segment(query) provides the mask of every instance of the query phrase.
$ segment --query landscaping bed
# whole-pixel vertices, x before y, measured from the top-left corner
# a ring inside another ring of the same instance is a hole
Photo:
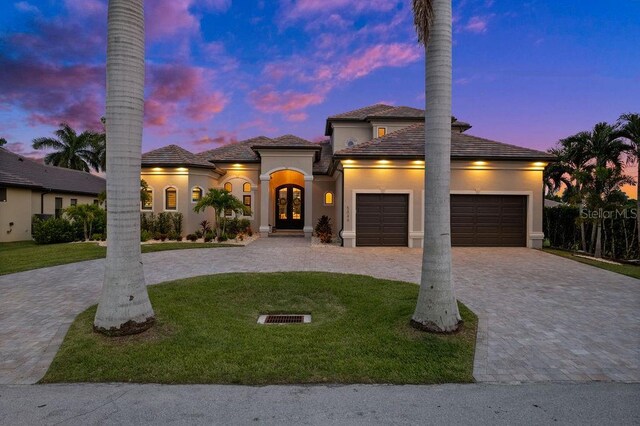
[[[107,338],[92,331],[95,306],[80,314],[73,323],[43,382],[231,383],[253,385],[299,383],[423,383],[473,382],[472,374],[477,317],[460,304],[464,325],[461,331],[452,335],[434,335],[415,330],[408,325],[416,303],[418,288],[415,284],[377,279],[365,276],[310,272],[225,274],[174,281],[149,287],[149,293],[158,321],[153,328],[139,335],[121,338]],[[309,324],[257,325],[258,316],[265,313],[310,313],[313,321]]]
[[[640,279],[640,266],[627,263],[616,263],[609,261],[596,260],[595,258],[591,259],[585,256],[580,256],[576,255],[572,252],[564,250],[546,248],[542,251],[574,260],[575,261],[583,263],[600,268],[635,278]]]

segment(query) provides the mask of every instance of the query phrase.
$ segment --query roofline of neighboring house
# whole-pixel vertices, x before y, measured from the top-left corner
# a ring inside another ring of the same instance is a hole
[[[8,188],[13,188],[28,189],[35,190],[41,192],[53,193],[72,194],[85,195],[96,196],[100,194],[100,192],[91,192],[83,191],[65,190],[45,187],[40,185],[35,185],[19,184],[4,182],[0,182],[0,186]]]
[[[389,154],[387,155],[379,153],[371,154],[360,154],[336,153],[332,157],[337,160],[344,159],[370,159],[374,160],[379,159],[387,159],[424,160],[424,155],[406,154],[408,155],[394,154]],[[554,161],[553,158],[542,156],[520,156],[516,157],[494,156],[485,156],[469,155],[467,156],[459,155],[449,157],[453,160],[480,160],[503,161],[544,161],[550,163]]]

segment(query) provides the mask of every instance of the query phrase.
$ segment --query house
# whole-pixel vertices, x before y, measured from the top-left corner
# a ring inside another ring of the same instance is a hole
[[[150,212],[179,211],[185,213],[185,229],[189,232],[196,230],[200,221],[213,219],[211,210],[196,215],[192,208],[208,188],[225,188],[251,208],[251,227],[265,237],[286,230],[310,237],[315,223],[324,214],[331,218],[335,235],[339,236],[344,246],[398,246],[421,247],[423,242],[424,158],[424,110],[378,104],[328,117],[324,133],[330,139],[316,143],[291,135],[269,138],[261,136],[195,154],[173,144],[142,155],[142,177],[150,185],[151,199],[141,210]],[[451,179],[451,206],[452,244],[458,246],[509,246],[542,247],[543,169],[553,157],[546,153],[469,135],[470,124],[452,118]]]
[[[22,241],[31,239],[31,224],[33,215],[46,215],[60,217],[63,209],[71,205],[80,204],[98,203],[98,194],[105,190],[106,184],[104,179],[86,172],[45,165],[33,160],[0,148],[0,242]]]

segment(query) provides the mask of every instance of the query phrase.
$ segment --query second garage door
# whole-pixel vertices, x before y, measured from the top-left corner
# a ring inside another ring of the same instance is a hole
[[[527,200],[526,196],[502,195],[451,195],[451,237],[453,246],[502,246],[519,247],[526,246],[526,222]]]
[[[356,194],[356,246],[407,246],[408,242],[408,194]]]

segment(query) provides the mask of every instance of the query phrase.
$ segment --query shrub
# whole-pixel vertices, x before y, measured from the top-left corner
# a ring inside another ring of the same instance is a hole
[[[238,230],[241,232],[247,232],[247,231],[250,227],[250,220],[248,219],[239,219],[238,222]]]
[[[166,240],[168,236],[167,234],[162,233],[159,235],[159,239],[163,242],[166,241]]]
[[[193,242],[197,241],[197,240],[199,237],[194,234],[188,234],[186,237],[186,239]]]
[[[319,219],[317,224],[315,228],[316,236],[320,239],[321,243],[327,244],[332,242],[332,235],[331,220],[328,216],[324,215],[319,218]]]
[[[210,231],[206,233],[204,237],[204,242],[211,242],[215,238],[215,234],[212,232]]]
[[[103,237],[102,234],[98,233],[94,233],[93,235],[92,233],[91,240],[94,241],[102,241]]]
[[[194,234],[196,237],[197,238],[202,238],[204,234],[203,234],[202,230],[196,230]]]
[[[69,220],[62,218],[52,218],[45,220],[34,218],[32,225],[32,235],[34,240],[39,244],[65,243],[76,240],[77,229]]]
[[[141,233],[141,242],[145,242],[151,239],[152,238],[152,234],[148,231],[146,230],[142,230]]]
[[[177,236],[176,239],[182,236],[182,232],[183,214],[178,212],[172,215],[173,229]]]
[[[169,240],[177,240],[178,236],[178,234],[174,231],[173,230],[167,234],[169,235],[167,236]]]
[[[156,230],[161,234],[168,234],[172,231],[173,225],[172,214],[168,212],[163,212],[158,214],[156,222]]]
[[[142,212],[140,217],[141,229],[142,231],[146,231],[148,232],[152,235],[156,230],[156,226],[155,225],[156,219],[154,213],[146,213]]]
[[[204,220],[200,223],[201,229],[201,235],[205,235],[207,232],[211,231],[211,225],[209,221],[205,220]]]
[[[246,231],[248,236],[250,237],[253,236],[253,232],[251,227],[248,227]]]
[[[227,236],[223,235],[222,235],[220,236],[219,236],[217,240],[219,241],[217,242],[224,242],[228,240]]]
[[[235,239],[237,238],[237,234],[235,233],[229,233],[227,236],[228,239]]]

